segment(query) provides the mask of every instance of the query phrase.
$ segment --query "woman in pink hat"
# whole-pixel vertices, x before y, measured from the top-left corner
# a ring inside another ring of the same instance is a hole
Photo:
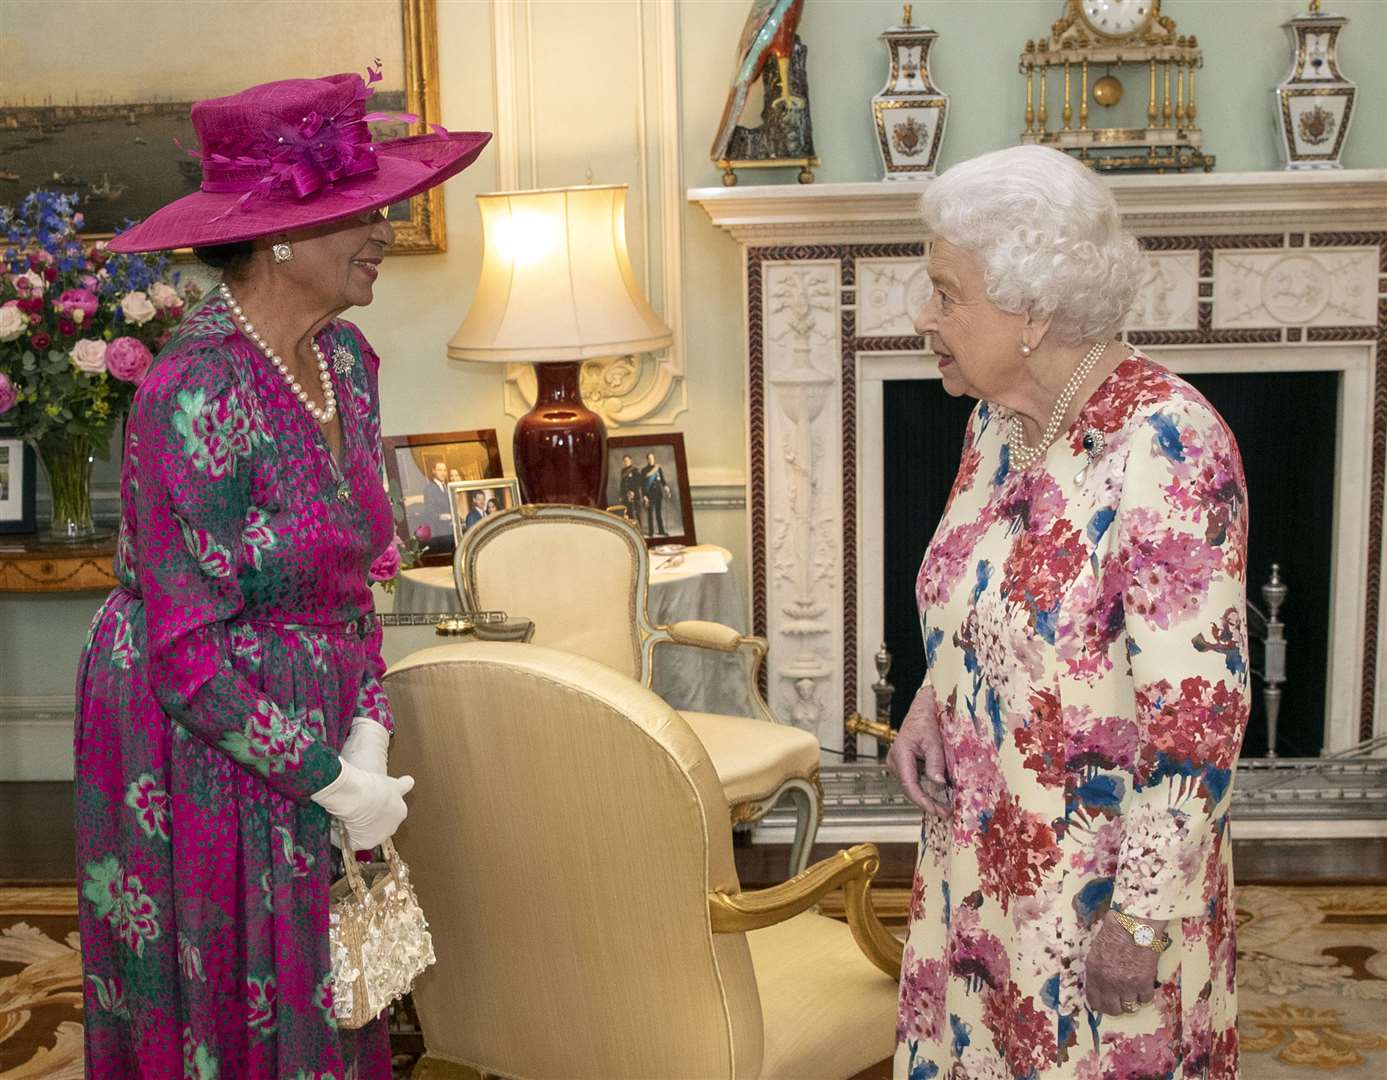
[[[382,484],[375,352],[341,312],[368,303],[393,233],[383,209],[453,176],[476,159],[490,134],[443,132],[374,144],[365,105],[371,91],[359,75],[275,82],[192,106],[203,172],[201,188],[112,240],[116,252],[190,247],[223,272],[223,282],[185,320],[140,387],[127,423],[115,588],[95,619],[79,671],[75,747],[87,1076],[389,1078],[390,1054],[383,1020],[351,1033],[336,1030],[327,930],[333,858],[329,822],[336,818],[348,850],[373,848],[398,828],[413,780],[386,774],[392,718],[378,679],[383,667],[369,584],[373,562],[392,555],[392,512]]]

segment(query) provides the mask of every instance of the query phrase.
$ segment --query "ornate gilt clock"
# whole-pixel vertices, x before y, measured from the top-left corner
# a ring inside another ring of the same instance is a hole
[[[1177,34],[1174,21],[1160,12],[1160,0],[1065,0],[1060,18],[1052,25],[1049,36],[1027,41],[1018,66],[1026,81],[1025,127],[1021,142],[1048,145],[1069,152],[1100,171],[1185,171],[1197,168],[1212,170],[1214,157],[1203,152],[1201,133],[1197,126],[1196,73],[1203,61],[1196,37]],[[1104,114],[1131,93],[1139,93],[1146,89],[1145,127],[1106,121]],[[1061,91],[1056,127],[1051,127],[1051,82]],[[1104,73],[1089,83],[1095,68]],[[1077,109],[1073,92],[1078,83]]]

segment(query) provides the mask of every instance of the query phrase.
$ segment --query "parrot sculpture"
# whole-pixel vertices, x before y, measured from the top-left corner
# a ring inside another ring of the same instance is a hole
[[[804,99],[790,93],[789,65],[804,0],[754,0],[740,36],[733,78],[711,153],[714,161],[723,160],[752,85],[760,77],[769,58],[774,56],[779,68],[781,91],[773,106],[796,108],[804,106]]]

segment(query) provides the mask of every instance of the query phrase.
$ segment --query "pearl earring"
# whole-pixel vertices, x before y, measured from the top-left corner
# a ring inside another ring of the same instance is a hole
[[[1021,346],[1020,350],[1023,356],[1029,356],[1032,352],[1032,348],[1028,345],[1023,343]]]
[[[272,245],[272,253],[275,262],[281,264],[290,261],[293,257],[293,250],[291,244],[287,242],[280,242]]]

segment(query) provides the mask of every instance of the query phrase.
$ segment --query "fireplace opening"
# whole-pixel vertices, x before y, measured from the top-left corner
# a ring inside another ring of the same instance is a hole
[[[1261,592],[1275,562],[1290,593],[1281,614],[1289,643],[1284,690],[1277,733],[1277,751],[1281,756],[1318,757],[1324,744],[1329,652],[1339,371],[1202,373],[1186,376],[1225,418],[1239,443],[1247,476],[1250,509],[1248,599],[1265,610]],[[913,589],[921,558],[941,514],[957,468],[964,427],[974,401],[948,397],[938,380],[887,380],[883,393],[884,640],[893,657],[889,679],[895,686],[891,723],[898,727],[923,676],[924,660]],[[1253,677],[1252,713],[1242,755],[1257,757],[1267,753],[1267,729],[1262,679]],[[1260,647],[1253,642],[1253,668],[1260,671]]]

